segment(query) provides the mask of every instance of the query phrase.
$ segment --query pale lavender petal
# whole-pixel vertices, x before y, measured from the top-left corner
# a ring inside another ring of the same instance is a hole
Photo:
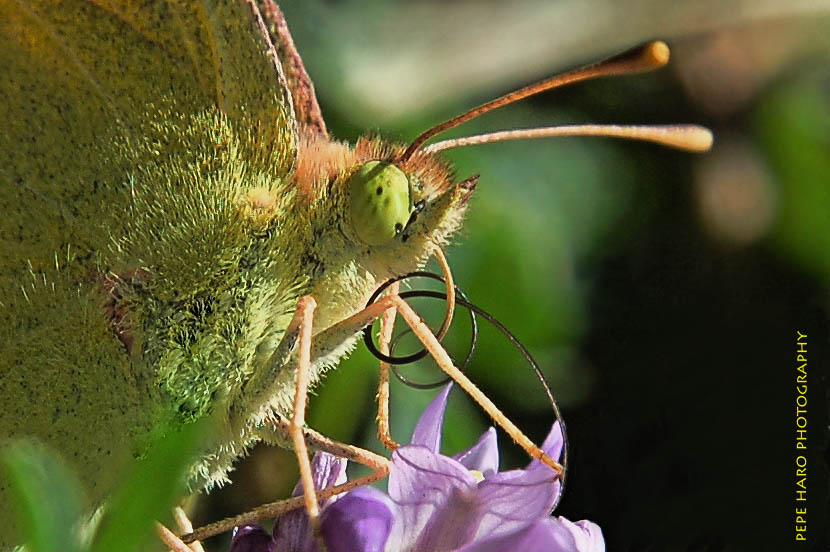
[[[472,447],[454,456],[453,458],[469,469],[479,471],[486,477],[493,475],[498,471],[499,459],[498,447],[496,433],[495,429],[491,427],[479,440],[476,444]]]
[[[555,519],[560,522],[561,526],[570,532],[574,538],[578,552],[605,552],[605,547],[604,538],[600,527],[596,524],[587,520],[581,520],[576,522],[572,522],[563,517],[559,517]]]
[[[347,460],[343,458],[321,451],[317,451],[311,461],[312,477],[314,481],[315,489],[320,490],[347,482],[346,472],[347,464]],[[303,492],[302,480],[294,487],[293,496],[301,496]],[[326,503],[321,500],[321,507]]]
[[[562,453],[564,440],[559,420],[553,426],[540,448],[550,457],[555,460],[559,461]],[[526,468],[528,470],[545,469],[549,470],[552,468],[535,459],[530,462]]]
[[[273,552],[275,548],[275,544],[271,536],[271,534],[258,525],[248,525],[238,528],[235,532],[231,543],[230,552]]]
[[[563,518],[554,518],[546,517],[521,530],[502,536],[481,539],[459,549],[458,552],[502,552],[506,550],[520,550],[524,552],[605,552],[605,546],[601,531],[597,525],[587,521],[573,523]]]
[[[321,518],[321,526],[325,541],[329,552],[379,552],[383,551],[392,526],[395,505],[388,496],[376,489],[369,487],[364,487],[348,493],[323,511]]]
[[[502,552],[510,550],[520,550],[524,552],[552,552],[575,551],[574,545],[562,547],[561,543],[553,539],[550,533],[550,529],[541,520],[527,526],[523,529],[506,535],[502,535],[498,537],[479,539],[461,548],[456,552]]]
[[[557,552],[605,552],[605,545],[601,530],[596,524],[585,520],[575,523],[571,522],[563,517],[548,517],[537,524],[537,536],[550,544],[550,550]]]
[[[403,446],[393,453],[388,488],[389,495],[397,506],[397,513],[387,549],[394,550],[450,550],[468,542],[474,533],[478,505],[476,480],[469,470],[450,458],[433,453],[424,446]]]
[[[430,402],[423,412],[413,432],[410,444],[423,446],[437,454],[440,450],[442,427],[443,421],[448,399],[448,395],[452,388],[452,383],[450,383]]]
[[[387,496],[372,488],[360,489],[323,503],[321,522],[324,537],[331,552],[362,551],[385,551],[430,552],[437,550],[462,550],[466,552],[493,552],[507,550],[569,552],[605,552],[601,528],[588,521],[573,523],[563,518],[549,517],[562,489],[556,472],[538,461],[532,461],[526,469],[498,473],[498,453],[496,433],[491,427],[473,447],[451,458],[439,454],[443,420],[451,385],[447,385],[432,401],[424,411],[412,436],[412,444],[398,449],[392,456]],[[263,541],[263,545],[287,552],[318,552],[305,512],[299,509],[276,520],[273,542]],[[345,481],[345,460],[323,454],[315,456],[313,467],[315,484],[322,489]],[[550,457],[559,460],[563,449],[563,434],[557,421],[541,447]],[[232,552],[274,552],[270,549],[250,548]],[[486,477],[479,483],[470,470],[481,472]],[[301,494],[302,486],[298,484],[294,494]]]
[[[274,523],[273,537],[277,545],[277,550],[296,551],[303,551],[311,548],[313,540],[307,515],[303,507],[279,516]],[[347,460],[319,450],[312,459],[312,477],[317,490],[323,489],[347,482],[346,472]],[[340,495],[326,499],[319,500],[321,509],[338,500]],[[304,492],[301,480],[295,487],[293,496],[300,496]]]
[[[494,537],[521,530],[537,520],[547,517],[558,497],[560,485],[555,473],[551,469],[538,471],[515,470],[498,473],[479,483],[477,500],[481,504],[479,513],[480,517],[476,533],[477,537]]]

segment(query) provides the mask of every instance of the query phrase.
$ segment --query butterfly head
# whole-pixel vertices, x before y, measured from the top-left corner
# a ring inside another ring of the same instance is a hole
[[[343,182],[348,214],[346,222],[352,239],[366,252],[367,261],[376,267],[375,273],[399,274],[410,271],[430,255],[434,247],[446,244],[461,224],[467,204],[478,177],[457,181],[449,164],[434,155],[423,154],[404,161],[400,160],[404,147],[389,144],[377,139],[365,138],[358,143],[355,149],[359,161],[351,168]]]

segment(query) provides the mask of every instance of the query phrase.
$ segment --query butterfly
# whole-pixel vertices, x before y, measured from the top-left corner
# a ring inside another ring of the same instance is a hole
[[[418,325],[407,305],[392,295],[366,309],[366,299],[381,283],[419,268],[449,242],[461,226],[478,177],[458,178],[440,152],[449,148],[508,139],[573,134],[603,134],[646,139],[689,149],[705,149],[712,138],[698,127],[562,127],[470,137],[425,145],[429,139],[482,113],[555,86],[602,75],[638,71],[665,64],[665,46],[658,42],[591,68],[556,77],[497,99],[426,131],[407,145],[367,136],[350,145],[329,136],[311,84],[279,8],[269,0],[218,0],[213,3],[104,1],[26,2],[0,1],[0,119],[0,202],[5,212],[0,223],[0,398],[0,438],[34,437],[55,447],[79,475],[93,504],[102,502],[117,482],[129,457],[137,455],[157,436],[210,416],[217,426],[187,473],[193,491],[226,481],[232,462],[260,439],[295,448],[303,471],[306,438],[326,444],[301,426],[306,391],[354,347],[364,327],[392,306]],[[10,502],[0,487],[0,520],[10,520]],[[314,507],[314,491],[306,484],[305,506]]]

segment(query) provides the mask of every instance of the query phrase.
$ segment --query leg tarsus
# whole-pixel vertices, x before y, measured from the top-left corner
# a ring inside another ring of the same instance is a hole
[[[536,445],[508,418],[501,411],[469,378],[454,365],[451,359],[438,340],[421,318],[403,299],[396,295],[389,298],[395,305],[399,313],[425,347],[441,369],[446,373],[466,391],[499,426],[507,432],[509,436],[533,458],[537,459],[550,467],[561,476],[564,470],[560,464],[552,459]]]
[[[305,411],[307,399],[307,393],[310,382],[311,360],[311,348],[313,315],[317,304],[312,296],[305,296],[299,300],[297,308],[297,316],[300,322],[299,333],[299,343],[296,384],[293,413],[288,429],[299,465],[305,504],[311,525],[316,537],[320,537],[319,520],[319,506],[316,495],[310,461],[303,431],[305,424]]]
[[[391,436],[389,413],[389,400],[390,396],[389,379],[390,365],[381,360],[379,368],[378,401],[378,413],[377,417],[378,437],[386,448],[393,451],[400,446]],[[392,307],[384,312],[381,321],[381,327],[379,339],[380,352],[389,356],[390,349],[389,345],[391,341],[397,309]],[[399,288],[399,283],[395,282],[389,289],[389,295],[397,295]]]
[[[330,453],[365,465],[373,469],[372,473],[338,485],[316,491],[316,498],[323,499],[379,481],[388,475],[390,462],[387,458],[362,448],[332,440],[313,430],[305,428],[303,432],[305,439],[312,448]],[[235,527],[270,519],[304,506],[306,501],[304,495],[263,505],[241,515],[219,521],[199,528],[191,533],[180,537],[186,543],[204,539],[217,534],[231,530]],[[283,420],[273,420],[272,423],[260,430],[260,436],[267,442],[280,441],[289,429],[290,423]]]
[[[162,541],[168,548],[170,550],[174,552],[193,552],[193,549],[187,545],[184,541],[165,526],[160,523],[156,522],[156,531]]]

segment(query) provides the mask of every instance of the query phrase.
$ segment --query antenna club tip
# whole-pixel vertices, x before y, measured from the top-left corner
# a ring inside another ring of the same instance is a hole
[[[689,129],[687,136],[689,145],[688,149],[692,151],[701,152],[709,151],[712,147],[714,142],[714,137],[712,131],[702,126],[692,125]]]
[[[663,41],[657,40],[648,44],[646,50],[647,55],[655,66],[664,66],[669,62],[670,56],[670,47]]]

